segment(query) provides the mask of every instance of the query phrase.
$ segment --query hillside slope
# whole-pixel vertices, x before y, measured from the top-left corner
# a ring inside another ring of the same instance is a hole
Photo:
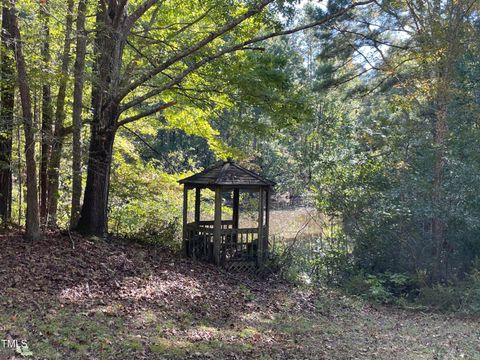
[[[76,236],[51,235],[38,242],[28,244],[17,235],[0,237],[1,250],[0,255],[0,339],[25,340],[35,359],[251,359],[323,359],[368,358],[393,359],[480,358],[480,329],[477,319],[464,319],[448,315],[427,314],[371,305],[345,297],[330,290],[314,292],[301,290],[272,278],[267,280],[226,273],[217,268],[185,259],[138,244],[89,240]],[[0,342],[0,359],[22,358],[12,349],[2,348]]]

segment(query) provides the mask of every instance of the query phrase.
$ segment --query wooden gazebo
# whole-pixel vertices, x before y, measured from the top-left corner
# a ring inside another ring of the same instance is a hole
[[[194,258],[213,262],[228,269],[243,270],[247,271],[261,266],[268,250],[269,215],[271,190],[275,183],[237,164],[230,160],[213,165],[199,173],[179,181],[184,187],[183,220],[183,243],[185,254]],[[258,227],[239,228],[239,208],[241,191],[258,194]],[[213,221],[206,221],[201,219],[200,203],[202,189],[209,189],[215,192],[215,208]],[[231,219],[222,220],[222,198],[227,193],[231,193],[233,214]],[[188,222],[188,190],[195,189],[195,199],[194,222]]]

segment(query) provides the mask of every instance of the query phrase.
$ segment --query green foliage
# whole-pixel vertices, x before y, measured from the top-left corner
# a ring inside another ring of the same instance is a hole
[[[455,284],[444,285],[438,284],[431,287],[424,287],[420,289],[419,295],[417,300],[418,304],[441,311],[457,311],[469,314],[480,314],[480,270],[475,270],[465,279]]]
[[[343,287],[347,293],[362,296],[373,301],[383,303],[390,303],[399,301],[400,298],[404,298],[411,295],[416,290],[416,285],[413,279],[406,274],[392,273],[386,273],[379,275],[368,275],[361,271],[354,274],[345,281]]]
[[[266,268],[275,273],[287,281],[296,284],[310,284],[312,280],[310,276],[312,272],[312,264],[309,260],[307,250],[302,242],[296,242],[290,243],[280,242],[273,250],[266,264]]]
[[[478,83],[473,80],[478,74],[478,67],[472,66],[479,58],[478,46],[472,41],[471,35],[478,32],[478,26],[465,19],[461,19],[464,33],[460,33],[464,52],[451,53],[456,70],[451,73],[452,96],[448,99],[448,140],[446,140],[441,190],[435,187],[436,171],[435,165],[439,147],[435,136],[437,119],[439,82],[444,81],[434,77],[436,67],[442,66],[448,44],[446,16],[433,22],[434,34],[413,35],[409,40],[414,58],[407,61],[408,52],[390,48],[380,59],[368,56],[369,38],[392,41],[401,46],[405,39],[389,37],[392,24],[367,11],[363,15],[379,21],[378,33],[374,30],[365,37],[355,35],[357,31],[362,32],[361,22],[348,25],[358,26],[355,31],[345,33],[329,31],[318,33],[313,41],[322,45],[319,55],[316,91],[322,105],[318,113],[319,125],[310,135],[318,144],[317,157],[313,162],[313,186],[319,208],[325,213],[342,219],[342,231],[353,246],[352,260],[355,268],[379,278],[382,287],[385,273],[402,273],[414,277],[418,274],[425,274],[424,280],[428,285],[438,280],[438,269],[448,264],[441,275],[455,281],[471,271],[475,259],[480,253],[477,239],[480,235],[480,229],[477,216],[479,200],[476,188],[480,174],[478,119]],[[404,64],[393,71],[397,79],[392,79],[379,68],[372,69],[368,76],[358,78],[339,86],[344,78],[369,67],[372,63],[388,66],[405,60]],[[432,219],[438,219],[444,225],[444,240],[441,246],[434,240]],[[393,23],[410,21],[403,18],[401,3],[384,3],[398,16],[386,17]],[[463,3],[445,3],[445,9],[460,7]],[[374,284],[380,298],[386,298],[378,283]],[[367,59],[351,60],[362,50]],[[448,260],[440,262],[438,253],[444,253]],[[345,40],[356,46],[344,47]],[[435,36],[430,41],[422,36]],[[315,11],[310,11],[309,16],[315,17]]]
[[[26,358],[34,355],[32,351],[31,351],[27,345],[25,346],[18,346],[15,350],[16,353],[22,357]]]
[[[137,160],[125,161],[120,153],[116,155],[112,176],[110,207],[110,231],[116,235],[131,238],[136,238],[144,242],[151,243],[178,250],[180,244],[178,232],[182,210],[182,189],[176,182],[182,175],[170,175],[165,172],[153,161],[145,164]]]
[[[303,283],[316,285],[321,284],[337,285],[343,281],[352,271],[352,258],[350,252],[344,245],[343,239],[339,239],[334,232],[333,236],[325,236],[321,239],[317,237],[295,239],[288,242],[280,242],[275,248],[267,265],[272,270],[288,281],[299,284]]]
[[[455,287],[451,286],[446,286],[438,284],[437,285],[420,289],[420,295],[419,293],[418,303],[422,305],[427,306],[434,309],[442,311],[446,311],[459,310],[462,305],[462,293],[458,291],[459,289]]]

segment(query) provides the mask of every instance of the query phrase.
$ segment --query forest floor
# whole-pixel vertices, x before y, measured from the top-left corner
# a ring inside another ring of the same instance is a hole
[[[328,289],[308,290],[294,287],[272,277],[268,279],[229,274],[213,266],[184,259],[143,245],[56,235],[34,243],[25,242],[19,235],[0,236],[0,359],[22,358],[21,354],[8,347],[8,340],[26,341],[34,359],[340,359],[480,359],[480,332],[479,319],[462,317],[458,315],[427,313],[369,304]]]

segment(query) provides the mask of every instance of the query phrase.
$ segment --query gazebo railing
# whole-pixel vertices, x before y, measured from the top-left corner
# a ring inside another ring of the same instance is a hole
[[[232,229],[222,230],[221,237],[221,258],[224,261],[255,261],[257,256],[258,244],[258,228],[244,228],[240,229]]]
[[[239,261],[244,262],[253,262],[257,260],[258,246],[258,228],[247,228],[233,229],[233,221],[222,221],[222,228],[220,232],[220,258],[222,263]],[[187,250],[189,255],[194,258],[207,261],[213,261],[214,257],[213,252],[214,232],[213,225],[213,221],[200,221],[200,222],[187,224],[186,231]],[[266,249],[266,239],[263,239],[264,243]]]

